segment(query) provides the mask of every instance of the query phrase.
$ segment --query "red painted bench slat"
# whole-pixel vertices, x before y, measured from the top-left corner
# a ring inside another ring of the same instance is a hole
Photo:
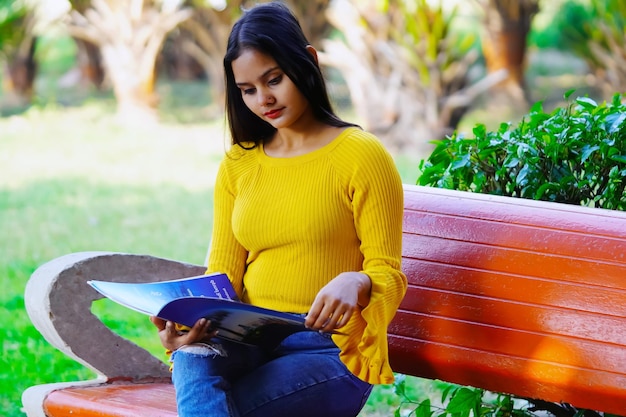
[[[95,387],[69,388],[52,392],[48,395],[45,405],[46,414],[52,416],[111,417],[177,417],[173,385],[165,383],[155,383],[131,384],[109,384]]]

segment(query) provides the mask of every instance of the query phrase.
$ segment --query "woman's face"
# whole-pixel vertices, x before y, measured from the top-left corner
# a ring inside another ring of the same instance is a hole
[[[313,117],[308,101],[292,81],[282,70],[271,56],[259,52],[253,49],[245,49],[239,57],[232,61],[232,68],[236,85],[240,89],[244,103],[256,115],[272,125],[275,129],[288,128],[295,128],[299,122],[303,122]]]

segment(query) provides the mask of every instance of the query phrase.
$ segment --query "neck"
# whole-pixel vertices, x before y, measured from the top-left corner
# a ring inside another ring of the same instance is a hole
[[[266,155],[274,157],[285,157],[296,156],[308,153],[320,148],[331,142],[345,128],[339,128],[315,121],[306,129],[295,129],[287,128],[278,130],[275,135],[264,147]]]

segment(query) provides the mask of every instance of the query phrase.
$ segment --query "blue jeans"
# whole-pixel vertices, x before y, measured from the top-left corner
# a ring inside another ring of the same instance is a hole
[[[361,411],[373,387],[353,375],[338,358],[339,350],[329,335],[306,331],[290,335],[277,347],[269,351],[260,348],[217,339],[210,345],[195,345],[175,351],[172,356],[173,366],[172,378],[176,392],[179,417],[248,417],[313,416],[354,417]]]

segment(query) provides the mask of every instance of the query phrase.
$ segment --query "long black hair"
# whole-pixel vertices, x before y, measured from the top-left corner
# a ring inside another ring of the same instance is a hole
[[[309,44],[295,15],[281,2],[272,2],[257,5],[245,11],[243,15],[234,25],[229,37],[224,62],[226,90],[226,111],[233,144],[253,143],[255,147],[271,139],[276,130],[273,126],[255,115],[245,104],[235,81],[231,63],[239,57],[244,50],[252,49],[272,57],[281,69],[290,79],[309,102],[315,118],[330,125],[340,127],[354,125],[340,119],[333,111],[321,70],[315,58],[307,49]]]

